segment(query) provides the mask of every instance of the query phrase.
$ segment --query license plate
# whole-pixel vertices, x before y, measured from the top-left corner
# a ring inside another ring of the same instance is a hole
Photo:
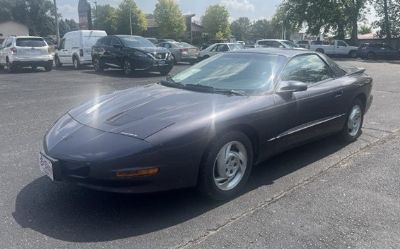
[[[51,180],[54,180],[53,170],[53,166],[51,161],[45,157],[41,152],[39,155],[39,165],[41,172],[48,176]]]
[[[161,65],[165,65],[167,63],[164,61],[159,61],[158,64]]]

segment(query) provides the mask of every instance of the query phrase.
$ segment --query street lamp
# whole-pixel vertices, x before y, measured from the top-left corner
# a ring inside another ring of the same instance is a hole
[[[57,5],[56,0],[54,0],[55,15],[56,25],[57,41],[57,46],[61,45],[60,44],[60,39],[59,24],[58,18]]]

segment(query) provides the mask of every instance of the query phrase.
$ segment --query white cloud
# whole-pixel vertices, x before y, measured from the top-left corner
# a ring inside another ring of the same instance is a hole
[[[229,10],[230,9],[238,11],[247,11],[254,12],[255,10],[255,6],[248,0],[221,0],[221,4],[226,6]]]

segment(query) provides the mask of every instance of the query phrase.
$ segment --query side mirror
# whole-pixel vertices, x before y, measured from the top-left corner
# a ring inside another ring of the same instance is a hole
[[[296,81],[284,81],[280,83],[280,87],[278,91],[278,92],[283,93],[290,93],[297,92],[306,91],[308,88],[307,84],[302,82]]]

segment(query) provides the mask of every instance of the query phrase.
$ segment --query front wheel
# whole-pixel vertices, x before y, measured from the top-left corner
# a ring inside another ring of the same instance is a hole
[[[58,68],[62,67],[62,64],[58,56],[56,56],[55,59],[55,64],[57,68]]]
[[[77,57],[73,57],[73,66],[75,70],[81,69],[79,68],[81,67],[79,59]]]
[[[345,142],[354,142],[361,135],[364,115],[364,110],[362,102],[360,99],[356,99],[353,103],[351,108],[347,115],[346,123],[345,124],[341,133],[341,136]]]
[[[99,58],[95,58],[93,62],[94,70],[98,73],[102,73],[104,71],[104,67],[101,60]]]
[[[253,160],[253,156],[252,143],[246,135],[238,131],[233,131],[225,134],[214,141],[209,147],[200,169],[199,176],[198,188],[202,193],[211,198],[217,200],[227,200],[232,198],[238,194],[244,187],[249,177],[252,168]]]
[[[132,65],[129,59],[124,59],[123,64],[123,69],[124,73],[126,76],[130,76],[131,75],[133,71],[132,69]]]
[[[49,64],[44,67],[46,72],[50,72],[53,68],[53,63],[47,63]]]

